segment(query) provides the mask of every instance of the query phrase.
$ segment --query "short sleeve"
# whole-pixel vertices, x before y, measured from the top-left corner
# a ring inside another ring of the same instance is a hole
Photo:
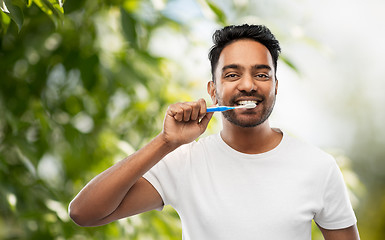
[[[357,222],[354,212],[351,205],[346,186],[344,182],[342,174],[338,166],[334,160],[330,168],[328,176],[326,180],[324,189],[323,194],[323,204],[321,209],[315,214],[314,221],[318,224],[323,228],[328,229],[340,229],[349,227],[353,225]]]
[[[178,196],[178,189],[180,184],[182,180],[182,176],[186,160],[187,160],[189,155],[187,150],[189,149],[188,145],[183,145],[166,156],[155,165],[147,172],[142,176],[149,182],[150,182],[160,195],[165,205],[170,205],[175,206]],[[156,210],[163,210],[161,208]]]

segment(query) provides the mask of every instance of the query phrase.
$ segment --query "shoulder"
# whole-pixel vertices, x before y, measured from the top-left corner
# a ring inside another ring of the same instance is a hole
[[[219,142],[219,137],[220,139],[219,133],[210,135],[197,139],[199,140],[195,141],[194,141],[189,144],[186,147],[191,151],[197,150],[201,150],[203,148],[211,148],[217,146]]]
[[[285,134],[284,153],[294,157],[299,160],[305,162],[312,164],[316,166],[320,166],[321,165],[328,168],[336,164],[335,158],[330,154],[318,147],[298,138]]]
[[[183,145],[179,147],[172,152],[167,155],[163,160],[169,162],[174,160],[168,160],[171,159],[178,159],[183,161],[188,159],[193,155],[205,152],[205,149],[210,149],[214,146],[217,145],[218,140],[218,136],[217,134],[213,134],[213,135],[206,136],[199,139]]]

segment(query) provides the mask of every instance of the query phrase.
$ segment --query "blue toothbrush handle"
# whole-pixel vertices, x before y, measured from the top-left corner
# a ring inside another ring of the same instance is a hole
[[[219,111],[220,112],[230,110],[235,108],[233,107],[220,106],[216,107],[211,107],[207,108],[206,112],[215,112]]]

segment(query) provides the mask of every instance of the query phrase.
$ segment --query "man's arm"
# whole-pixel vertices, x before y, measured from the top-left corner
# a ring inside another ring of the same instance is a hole
[[[358,240],[360,239],[357,227],[356,225],[343,229],[331,230],[325,229],[321,227],[318,224],[318,226],[322,233],[325,239],[326,240]]]
[[[88,183],[71,202],[69,208],[69,213],[74,222],[82,226],[94,226],[106,224],[115,220],[158,208],[162,206],[163,202],[159,194],[149,182],[142,177],[147,171],[165,156],[181,145],[193,141],[205,131],[213,113],[206,114],[206,102],[202,99],[196,102],[174,104],[169,107],[166,114],[164,122],[163,131],[149,143],[141,149],[130,156],[114,165],[97,176]]]
[[[162,206],[162,200],[154,188],[152,191],[150,184],[141,180],[141,176],[160,160],[164,156],[173,149],[163,142],[161,134],[158,136],[137,152],[114,165],[97,176],[88,183],[71,202],[69,208],[69,213],[74,222],[82,226],[91,226],[102,225],[120,218],[153,209]],[[141,202],[141,206],[137,205]]]

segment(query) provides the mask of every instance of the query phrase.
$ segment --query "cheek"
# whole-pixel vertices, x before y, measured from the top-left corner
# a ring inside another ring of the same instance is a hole
[[[275,87],[272,87],[271,91],[270,92],[270,96],[275,96],[276,95],[276,91]]]
[[[275,101],[275,100],[277,93],[276,95],[276,90],[274,87],[270,90],[269,95],[269,99],[270,97],[271,101]]]
[[[219,87],[218,85],[218,92],[219,92],[223,95],[225,95],[233,93],[237,88],[237,84],[239,84],[235,81],[233,82],[226,82],[222,83]]]
[[[221,105],[225,104],[226,99],[230,98],[229,97],[228,88],[222,84],[218,86],[217,85],[215,92],[215,104],[221,104]]]
[[[276,87],[275,83],[268,83],[270,84],[266,84],[263,88],[265,93],[266,93],[270,96],[276,95]]]

